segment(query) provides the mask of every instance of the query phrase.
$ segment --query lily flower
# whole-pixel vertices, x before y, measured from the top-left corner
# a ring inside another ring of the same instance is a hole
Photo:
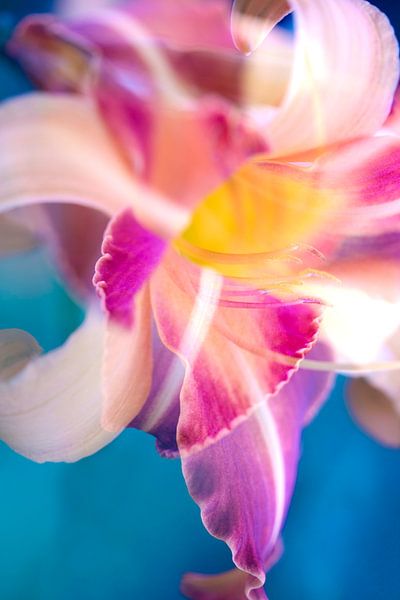
[[[302,428],[315,415],[329,391],[340,352],[345,351],[321,316],[337,305],[358,313],[357,296],[346,303],[347,286],[339,287],[351,258],[351,274],[361,267],[352,247],[359,242],[367,264],[377,238],[399,230],[399,179],[395,157],[400,143],[394,128],[382,129],[390,112],[399,75],[398,47],[391,26],[383,14],[363,0],[302,0],[234,3],[231,36],[229,6],[224,0],[139,0],[117,8],[101,9],[62,21],[53,16],[30,17],[18,27],[9,49],[44,91],[3,103],[0,110],[0,202],[2,211],[44,203],[72,205],[67,222],[65,210],[46,209],[43,214],[63,269],[86,298],[87,319],[61,348],[42,356],[35,341],[25,332],[6,331],[1,334],[0,435],[13,449],[37,461],[76,460],[100,449],[129,425],[152,433],[163,456],[180,456],[188,490],[198,504],[206,529],[229,545],[237,570],[215,577],[188,575],[183,582],[183,592],[194,599],[264,599],[265,572],[279,556],[281,531],[294,486]],[[101,257],[94,266],[90,241],[103,221],[96,209],[108,217]],[[297,18],[294,40],[272,28],[291,9]],[[92,271],[102,305],[88,289],[87,273]],[[397,268],[397,261],[383,255],[382,264]],[[73,233],[87,229],[80,245]],[[256,45],[258,51],[246,57],[234,45],[247,53]]]

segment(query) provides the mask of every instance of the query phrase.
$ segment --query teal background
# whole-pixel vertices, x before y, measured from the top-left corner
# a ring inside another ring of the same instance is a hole
[[[0,448],[0,600],[179,600],[179,577],[187,570],[215,572],[230,568],[229,552],[223,544],[211,538],[202,527],[197,508],[188,496],[180,471],[180,462],[161,459],[156,453],[152,438],[131,429],[101,452],[76,464],[36,465],[17,455],[3,444]],[[344,380],[340,379],[334,392],[316,420],[305,432],[297,488],[284,533],[286,552],[268,577],[270,600],[400,600],[400,453],[380,447],[359,431],[349,418],[343,403]],[[29,330],[46,350],[58,346],[80,321],[82,313],[64,291],[50,258],[42,248],[0,262],[0,327],[19,327]],[[0,57],[0,99],[29,91],[30,86],[18,69],[4,57]],[[0,31],[25,13],[49,9],[52,2],[0,1]],[[396,26],[400,25],[399,12],[394,2],[380,2]]]

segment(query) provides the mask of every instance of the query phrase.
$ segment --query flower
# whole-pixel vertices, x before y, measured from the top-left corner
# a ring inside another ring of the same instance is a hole
[[[96,451],[129,425],[153,433],[164,456],[180,456],[188,490],[199,506],[206,529],[229,544],[237,570],[217,577],[187,576],[182,586],[192,598],[264,598],[265,572],[280,555],[279,537],[294,486],[302,427],[314,416],[332,385],[332,372],[343,354],[357,368],[371,358],[331,320],[358,325],[357,334],[365,333],[373,357],[393,331],[396,311],[388,311],[386,328],[367,328],[364,320],[398,302],[389,285],[399,264],[387,241],[398,230],[398,134],[388,118],[398,79],[398,47],[389,23],[379,11],[361,0],[292,0],[288,2],[234,2],[232,25],[236,46],[247,52],[255,45],[259,50],[246,58],[234,48],[229,28],[228,4],[223,0],[140,0],[120,8],[101,9],[63,21],[50,16],[29,18],[18,27],[9,50],[46,91],[7,102],[0,108],[0,139],[7,151],[0,159],[0,205],[3,210],[34,204],[56,202],[97,208],[109,218],[93,282],[102,300],[101,312],[85,281],[93,252],[89,239],[103,221],[98,215],[73,208],[71,224],[64,221],[65,212],[45,209],[41,218],[49,229],[63,269],[83,293],[88,308],[86,320],[64,346],[42,357],[28,334],[5,331],[0,339],[6,371],[0,390],[1,436],[11,447],[35,460],[74,460]],[[295,39],[270,29],[290,10],[295,10],[297,27]],[[383,277],[380,299],[371,298],[369,283]],[[88,239],[77,249],[73,231],[83,226]],[[262,22],[252,11],[262,9]]]

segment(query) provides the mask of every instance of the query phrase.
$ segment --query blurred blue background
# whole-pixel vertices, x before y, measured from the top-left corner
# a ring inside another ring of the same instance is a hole
[[[94,456],[72,465],[36,465],[15,454],[4,445],[0,445],[0,600],[179,600],[179,579],[186,570],[214,572],[230,568],[230,555],[224,545],[208,536],[201,524],[197,508],[188,496],[180,471],[180,462],[158,458],[151,438],[133,430],[126,432],[111,445]],[[344,380],[339,380],[335,391],[317,419],[305,432],[297,488],[284,533],[286,551],[282,559],[269,575],[268,586],[271,600],[400,600],[400,454],[380,447],[361,433],[350,420],[343,403]],[[29,330],[46,349],[58,345],[81,319],[81,312],[63,290],[51,261],[42,248],[0,262],[0,327],[19,327]],[[25,13],[49,10],[52,3],[43,1],[0,0],[0,32]],[[4,57],[0,57],[0,99],[28,91],[29,84],[15,66]],[[376,3],[389,14],[395,27],[400,31],[400,6],[388,0]]]

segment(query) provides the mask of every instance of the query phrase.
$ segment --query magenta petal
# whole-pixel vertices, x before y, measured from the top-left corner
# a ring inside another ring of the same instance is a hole
[[[189,492],[200,507],[203,521],[209,532],[216,537],[225,541],[231,547],[234,563],[248,576],[243,579],[244,597],[252,600],[266,598],[261,589],[265,581],[265,568],[274,553],[292,494],[295,480],[299,455],[300,436],[304,420],[320,401],[322,391],[327,394],[331,378],[329,374],[299,370],[277,395],[269,399],[231,433],[205,449],[183,459],[183,469]],[[229,598],[220,590],[217,596],[212,591],[199,595],[189,593],[189,597],[207,600]]]
[[[144,228],[138,223],[130,210],[125,210],[111,221],[106,231],[102,249],[103,254],[96,266],[96,272],[93,281],[104,302],[105,307],[109,314],[123,325],[132,326],[132,310],[133,300],[135,296],[143,286],[159,262],[165,248],[165,242]]]

